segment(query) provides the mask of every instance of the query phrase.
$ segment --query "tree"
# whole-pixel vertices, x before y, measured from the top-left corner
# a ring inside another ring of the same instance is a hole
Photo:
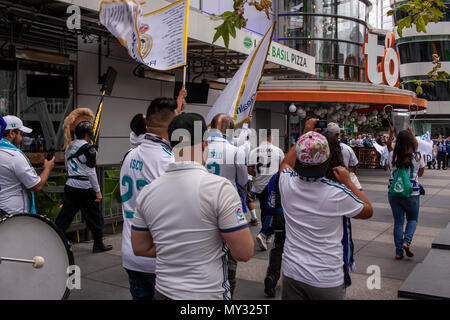
[[[236,28],[239,29],[245,28],[248,20],[244,18],[244,7],[248,2],[248,5],[253,6],[259,11],[265,11],[266,15],[268,19],[270,18],[269,13],[272,8],[272,1],[268,0],[260,0],[259,2],[254,0],[233,0],[234,3],[233,6],[234,11],[227,11],[218,16],[214,14],[211,17],[211,19],[216,20],[223,20],[222,24],[215,28],[216,32],[213,39],[213,43],[217,41],[221,37],[222,37],[226,48],[228,51],[230,36],[235,39],[236,35]]]
[[[429,22],[437,23],[443,18],[445,14],[442,10],[447,8],[443,2],[439,0],[428,0],[424,1],[420,0],[412,0],[408,2],[400,5],[396,8],[387,12],[390,17],[399,11],[407,12],[407,16],[397,21],[397,32],[400,37],[403,37],[403,28],[412,28],[414,24],[417,32],[422,32],[426,33],[426,27]],[[430,79],[434,81],[442,81],[446,82],[449,75],[446,71],[440,70],[442,66],[441,64],[439,55],[433,53],[432,57],[433,61],[433,69],[427,74]],[[410,83],[414,83],[416,86],[416,94],[419,95],[423,93],[422,85],[429,86],[434,86],[434,82],[429,81],[411,80],[403,83],[403,84]]]

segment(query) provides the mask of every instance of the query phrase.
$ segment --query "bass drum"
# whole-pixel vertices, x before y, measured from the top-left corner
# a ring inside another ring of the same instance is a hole
[[[43,267],[38,269],[27,263],[2,261],[0,265],[0,300],[52,300],[67,299],[70,293],[66,283],[69,276],[66,271],[70,265],[74,265],[74,259],[70,244],[62,231],[58,229],[54,223],[46,217],[34,214],[0,215],[0,257],[6,257],[20,259],[32,259],[36,256],[42,256],[45,260]]]

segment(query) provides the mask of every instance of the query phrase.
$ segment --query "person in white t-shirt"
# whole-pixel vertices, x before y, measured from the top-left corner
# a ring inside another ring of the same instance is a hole
[[[242,211],[241,201],[233,185],[225,178],[209,173],[203,165],[204,161],[203,153],[207,145],[202,137],[196,137],[194,127],[200,123],[202,135],[206,130],[206,125],[202,115],[185,113],[175,117],[169,127],[169,134],[176,159],[176,163],[171,163],[166,172],[143,189],[138,198],[131,233],[133,250],[136,255],[156,258],[156,285],[155,300],[229,300],[230,296],[227,272],[227,251],[239,261],[248,261],[253,254],[254,244],[246,219]],[[174,134],[178,129],[188,133],[179,136]]]
[[[388,189],[390,188],[396,171],[400,168],[405,168],[409,176],[412,187],[412,195],[406,198],[393,196],[388,192],[389,203],[391,207],[394,219],[394,242],[396,250],[395,259],[399,260],[404,258],[404,250],[408,257],[413,257],[414,255],[410,248],[417,225],[420,206],[420,186],[418,178],[422,176],[424,172],[425,162],[420,153],[416,151],[418,147],[418,143],[410,125],[408,132],[406,130],[399,132],[393,151],[391,145],[394,135],[394,130],[391,126],[390,136],[388,142],[389,153],[388,164],[390,175]],[[404,224],[405,216],[407,221],[405,229]]]
[[[349,170],[352,181],[358,188],[358,189],[362,190],[361,185],[356,175],[356,169],[359,164],[358,158],[356,156],[352,148],[344,143],[340,142],[339,144],[341,149],[344,166]],[[330,122],[327,126],[327,132],[334,134],[338,136],[340,132],[340,128],[336,123]]]
[[[154,296],[155,278],[155,259],[146,257],[137,256],[133,253],[131,241],[131,225],[136,209],[136,202],[138,197],[144,186],[152,182],[163,174],[175,159],[170,147],[168,132],[168,126],[175,116],[175,111],[177,107],[177,103],[175,100],[166,98],[159,98],[152,101],[148,108],[146,117],[147,121],[147,132],[143,137],[142,143],[131,151],[126,155],[121,168],[120,177],[120,191],[122,202],[123,217],[124,221],[122,235],[122,264],[128,275],[130,286],[130,290],[133,300],[152,300]]]
[[[334,168],[336,178],[340,183],[333,182],[324,178],[329,162],[329,147],[325,137],[314,131],[317,119],[309,119],[305,126],[305,132],[285,157],[281,167],[279,186],[286,227],[286,238],[283,255],[283,286],[282,299],[290,300],[295,299],[345,299],[343,247],[341,242],[343,237],[343,217],[351,217],[365,219],[371,218],[373,211],[372,206],[364,194],[352,183],[348,171],[343,167]]]
[[[225,114],[218,114],[211,120],[211,134],[208,139],[208,155],[206,161],[206,167],[209,172],[218,175],[227,179],[232,183],[240,197],[242,202],[243,209],[245,205],[245,199],[243,191],[243,187],[248,183],[248,174],[245,153],[242,149],[234,146],[227,138],[227,130],[233,129],[234,125],[231,117]],[[228,262],[228,277],[231,288],[231,297],[233,295],[236,284],[236,278],[237,262],[229,253]]]
[[[267,205],[267,194],[263,193],[271,177],[278,172],[281,164],[284,158],[284,152],[279,148],[272,144],[273,140],[272,134],[270,128],[267,131],[267,140],[261,142],[259,146],[251,151],[249,158],[248,171],[251,175],[255,177],[251,192],[260,200],[261,220],[263,224],[267,225],[266,218],[271,219],[267,215],[266,209]],[[262,250],[267,250],[267,241],[270,235],[261,232],[257,235],[256,239],[259,246]]]
[[[19,148],[23,138],[23,133],[31,133],[32,129],[25,127],[20,119],[14,116],[4,116],[5,126],[2,139],[0,141],[0,211],[9,214],[26,213],[31,212],[31,202],[27,194],[27,190],[37,192],[41,190],[45,184],[54,165],[55,156],[50,161],[44,160],[43,170],[40,176],[37,175],[35,170],[31,165],[27,157]]]

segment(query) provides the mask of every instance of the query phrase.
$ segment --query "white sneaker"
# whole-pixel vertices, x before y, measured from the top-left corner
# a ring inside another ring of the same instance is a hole
[[[272,234],[271,236],[267,237],[266,240],[266,244],[270,244],[272,242],[273,236]]]
[[[256,241],[258,244],[261,250],[266,251],[267,249],[266,239],[261,233],[256,236]]]

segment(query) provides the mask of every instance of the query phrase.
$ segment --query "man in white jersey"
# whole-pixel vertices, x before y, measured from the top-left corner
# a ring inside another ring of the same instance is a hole
[[[122,256],[123,266],[129,276],[130,292],[134,300],[149,300],[153,299],[155,282],[155,258],[136,256],[133,252],[131,242],[131,223],[135,213],[136,207],[136,199],[146,184],[151,183],[165,172],[170,163],[174,163],[175,159],[168,141],[168,127],[175,115],[177,104],[175,100],[166,98],[159,98],[152,101],[147,111],[147,132],[144,136],[142,143],[126,155],[122,165],[120,176],[120,190],[122,202],[123,217],[124,221],[122,235]]]
[[[269,181],[272,176],[279,171],[280,166],[284,158],[284,154],[281,149],[272,144],[273,140],[271,129],[267,129],[267,139],[261,142],[259,146],[251,151],[249,158],[248,171],[254,177],[254,183],[251,191],[256,195],[260,202],[261,218],[262,223],[264,224],[267,218],[265,209],[267,205],[267,196],[263,192]],[[258,244],[262,250],[267,250],[267,242],[268,238],[263,233],[259,233],[256,239]]]
[[[53,157],[51,161],[44,160],[43,171],[39,177],[25,155],[19,148],[23,137],[23,133],[31,133],[32,129],[25,127],[20,119],[14,116],[5,116],[4,120],[6,124],[4,130],[3,137],[0,141],[0,212],[11,214],[30,212],[31,208],[31,204],[26,191],[39,192],[45,184],[54,165],[55,158]]]
[[[249,125],[252,120],[252,115],[250,115],[245,121],[242,126],[242,128],[238,138],[234,138],[232,141],[235,146],[239,148],[244,152],[247,164],[248,164],[251,147]],[[249,223],[251,225],[257,225],[259,222],[256,215],[256,211],[254,205],[254,200],[252,195],[253,177],[248,173],[248,180],[245,186],[243,186],[243,190],[246,205],[251,215],[251,219]]]
[[[343,167],[334,167],[334,173],[340,184],[324,178],[328,168],[330,152],[326,138],[320,134],[314,131],[317,119],[309,119],[305,126],[305,132],[289,152],[282,163],[279,184],[282,205],[285,219],[286,239],[284,247],[282,268],[283,272],[282,299],[287,300],[345,299],[344,268],[344,248],[342,242],[344,231],[344,217],[367,219],[371,217],[373,213],[372,207],[365,194],[352,183],[348,171]]]
[[[248,180],[248,175],[244,151],[234,146],[227,138],[227,130],[233,129],[233,123],[231,117],[225,114],[218,114],[213,119],[211,123],[211,134],[208,140],[208,157],[206,161],[206,167],[209,172],[227,178],[237,189],[237,185],[244,186]]]
[[[230,296],[227,278],[227,250],[237,259],[243,261],[248,261],[253,253],[253,241],[242,208],[240,199],[234,187],[227,179],[208,173],[204,166],[203,152],[206,148],[206,142],[201,138],[206,131],[206,125],[203,117],[197,114],[186,113],[176,116],[169,127],[169,134],[176,159],[176,163],[171,163],[165,173],[143,189],[139,196],[131,230],[133,250],[136,255],[156,257],[156,285],[155,300],[181,299],[206,300],[216,299],[221,300],[229,300]],[[200,130],[195,129],[196,124]]]
[[[55,221],[55,223],[61,230],[66,231],[70,226],[75,215],[80,210],[88,228],[92,233],[94,238],[93,253],[107,251],[112,249],[112,245],[104,245],[103,240],[103,230],[104,220],[99,206],[102,196],[96,172],[96,161],[97,153],[96,146],[89,143],[93,138],[93,129],[91,121],[94,117],[92,111],[87,108],[80,108],[71,112],[64,122],[65,140],[66,145],[65,158],[65,165],[68,175],[68,179],[64,188],[63,205],[62,209]],[[70,134],[74,134],[75,139],[73,142]]]
[[[361,191],[362,188],[356,175],[356,169],[359,164],[358,158],[356,156],[352,148],[344,143],[340,142],[340,146],[343,160],[345,167],[349,170],[352,181]],[[340,128],[336,123],[330,122],[327,126],[327,131],[334,135],[338,136],[340,132]]]
[[[228,140],[226,135],[228,130],[234,129],[232,118],[225,114],[218,114],[211,120],[211,134],[208,140],[208,156],[206,162],[206,167],[209,172],[218,175],[227,179],[232,183],[240,197],[242,202],[243,207],[245,204],[245,198],[242,189],[248,182],[248,174],[246,161],[244,151],[236,147]],[[229,253],[228,262],[228,277],[231,287],[231,297],[233,295],[236,284],[236,278],[237,262]]]

